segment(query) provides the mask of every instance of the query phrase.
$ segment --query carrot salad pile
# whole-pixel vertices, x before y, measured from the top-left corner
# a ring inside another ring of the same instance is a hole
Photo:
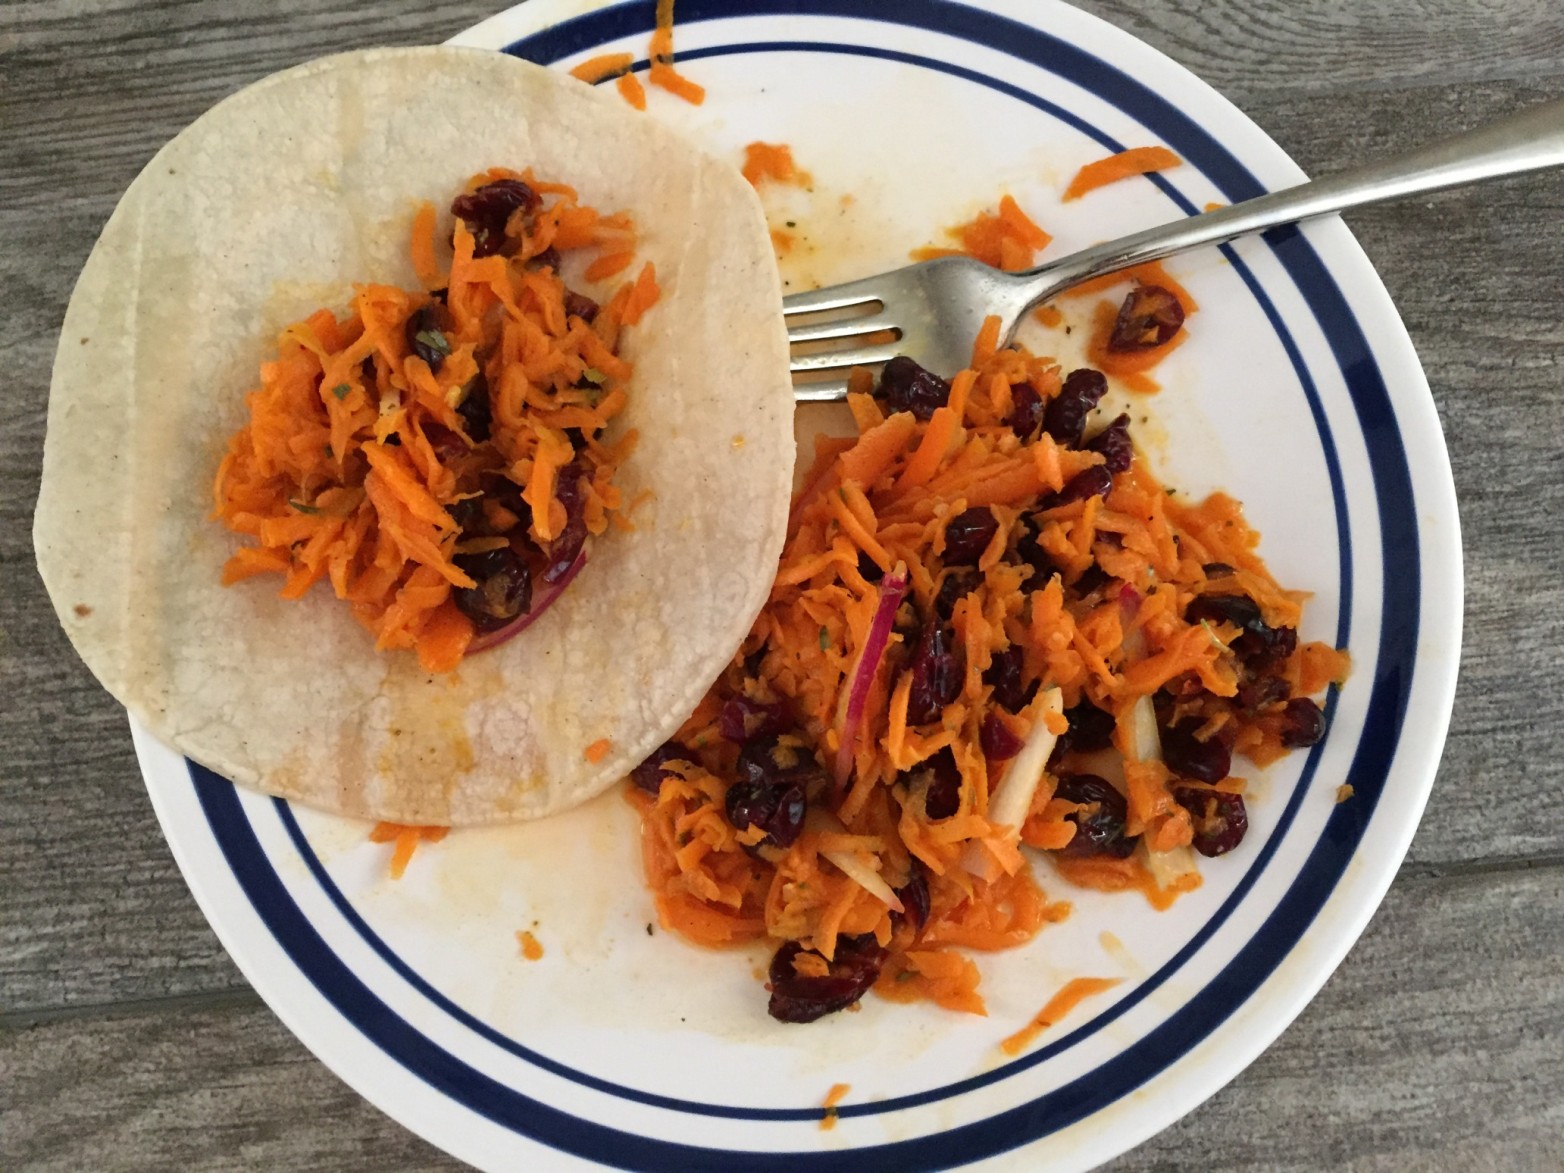
[[[223,568],[226,585],[265,572],[283,575],[282,597],[299,598],[322,579],[386,649],[413,648],[426,671],[449,672],[465,655],[510,638],[557,598],[585,560],[588,537],[625,522],[614,473],[636,443],[633,431],[610,441],[604,431],[624,407],[632,368],[616,354],[620,331],[638,322],[659,296],[651,264],[620,284],[603,305],[566,287],[559,273],[563,254],[578,249],[591,256],[585,279],[607,282],[634,264],[635,227],[625,214],[604,215],[580,203],[571,187],[495,168],[473,178],[452,203],[453,227],[441,236],[435,207],[424,203],[413,219],[410,254],[424,289],[413,291],[375,284],[359,285],[345,317],[324,308],[281,332],[276,359],[263,364],[246,423],[231,439],[214,484],[215,516],[246,540]],[[450,240],[448,261],[436,236]]]
[[[1271,579],[1238,503],[1223,494],[1188,503],[1163,488],[1133,451],[1127,414],[1102,425],[1094,414],[1107,382],[1096,368],[1069,372],[1020,348],[997,349],[998,319],[988,320],[968,367],[947,380],[900,357],[877,378],[857,371],[849,398],[858,437],[817,441],[817,461],[795,505],[771,598],[735,658],[679,732],[634,771],[628,793],[641,812],[644,866],[662,925],[704,946],[770,943],[770,1014],[784,1021],[810,1021],[854,1004],[865,991],[983,1014],[978,968],[969,954],[1018,946],[1070,912],[1040,887],[1031,864],[1041,856],[1072,883],[1101,890],[1138,890],[1159,908],[1200,883],[1194,853],[1216,856],[1235,848],[1247,829],[1244,779],[1232,773],[1235,753],[1261,765],[1322,736],[1325,718],[1312,696],[1347,673],[1345,655],[1296,637],[1302,599]],[[1137,343],[1161,345],[1151,329]]]

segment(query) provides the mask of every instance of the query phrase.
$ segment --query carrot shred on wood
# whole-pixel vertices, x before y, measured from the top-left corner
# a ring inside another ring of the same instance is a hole
[[[1089,705],[1119,729],[1132,730],[1136,710],[1161,694],[1157,720],[1228,739],[1256,760],[1279,749],[1285,698],[1341,679],[1347,662],[1332,650],[1305,643],[1260,670],[1233,647],[1249,630],[1204,620],[1222,594],[1246,594],[1270,628],[1298,628],[1301,600],[1269,576],[1238,502],[1219,493],[1197,503],[1171,499],[1138,454],[1108,474],[1106,490],[1077,500],[1059,492],[1085,472],[1100,478],[1105,455],[1013,423],[1025,387],[1046,406],[1062,393],[1060,365],[1016,345],[1000,346],[995,321],[974,344],[971,365],[951,378],[947,402],[920,416],[873,397],[866,374],[847,381],[856,438],[822,438],[790,511],[779,569],[768,601],[727,669],[670,741],[657,792],[626,788],[641,817],[642,864],[661,924],[702,946],[793,945],[792,975],[804,983],[831,977],[847,955],[876,957],[875,995],[893,1001],[926,1001],[956,1013],[986,1013],[976,952],[1016,947],[1069,915],[1069,902],[1048,899],[1028,859],[1035,850],[1054,858],[1064,882],[1113,891],[1139,891],[1159,909],[1200,884],[1198,871],[1159,880],[1158,866],[1192,843],[1195,815],[1209,823],[1220,802],[1204,799],[1161,764],[1121,750],[1126,832],[1141,843],[1129,858],[1064,855],[1101,804],[1057,792],[1065,774],[1097,772],[1095,760],[1072,748],[1028,777],[1011,777],[1026,754],[985,752],[999,742],[1066,735]],[[765,826],[729,816],[733,779],[756,769],[758,745],[777,767],[809,774],[807,814],[783,847]],[[932,646],[947,648],[949,691],[932,709],[916,666]],[[995,532],[957,552],[951,526],[974,510],[986,512]],[[1038,1031],[1099,988],[1086,983],[1062,991],[1033,1023]],[[1023,700],[1000,703],[995,671],[1008,658]],[[1263,670],[1259,708],[1234,699]],[[742,740],[733,725],[766,722],[766,740]],[[1237,777],[1210,789],[1243,794]]]
[[[1128,149],[1085,165],[1076,174],[1063,195],[1064,202],[1072,201],[1093,190],[1123,179],[1176,167],[1182,163],[1182,159],[1172,151],[1160,145]]]
[[[469,179],[463,197],[491,183],[525,184],[541,197],[529,219],[512,215],[506,251],[456,217],[448,263],[436,252],[438,214],[425,202],[412,216],[409,251],[423,291],[361,284],[344,316],[324,308],[284,329],[248,400],[248,421],[230,440],[213,482],[214,516],[242,539],[221,573],[225,586],[270,573],[283,576],[282,597],[298,599],[323,580],[374,636],[377,648],[413,650],[427,672],[450,672],[467,655],[476,631],[452,591],[477,585],[456,561],[474,539],[527,552],[538,574],[567,517],[566,499],[606,529],[621,508],[613,478],[633,445],[599,439],[626,406],[631,367],[614,352],[619,327],[636,323],[659,298],[651,265],[617,288],[593,323],[578,315],[555,266],[531,262],[549,250],[589,249],[598,280],[626,270],[634,261],[635,225],[622,213],[607,216],[579,203],[570,187],[498,167]],[[530,492],[531,529],[502,504],[501,481]],[[561,493],[561,470],[578,469],[568,493]],[[580,446],[566,438],[566,428],[582,435]]]

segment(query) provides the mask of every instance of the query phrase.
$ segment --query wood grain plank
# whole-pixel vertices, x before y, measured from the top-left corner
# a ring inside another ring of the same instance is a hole
[[[1320,997],[1255,1065],[1205,1106],[1110,1167],[1119,1172],[1193,1168],[1220,1170],[1412,1169],[1554,1169],[1564,1157],[1564,1114],[1554,1073],[1564,1046],[1564,986],[1556,978],[1564,934],[1554,910],[1564,898],[1564,873],[1517,870],[1496,875],[1398,881],[1379,917]],[[10,1103],[0,1119],[0,1166],[17,1169],[235,1168],[367,1170],[452,1167],[450,1163],[357,1098],[306,1053],[262,1006],[242,1004],[73,1018],[0,1033],[0,1082]]]
[[[1401,89],[1417,85],[1464,85],[1472,82],[1548,77],[1564,72],[1564,10],[1552,0],[1353,0],[1295,3],[1284,0],[1204,0],[1197,4],[1144,3],[1139,0],[1072,0],[1076,5],[1146,40],[1231,97]]]

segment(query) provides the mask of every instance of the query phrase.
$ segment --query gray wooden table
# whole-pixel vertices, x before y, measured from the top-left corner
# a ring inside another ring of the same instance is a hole
[[[289,0],[266,6],[191,0],[12,0],[0,7],[0,1168],[91,1170],[134,1168],[392,1169],[449,1167],[454,1163],[361,1101],[306,1052],[253,994],[218,945],[184,887],[148,808],[121,713],[73,656],[36,577],[30,545],[50,362],[72,281],[116,199],[157,147],[214,102],[262,75],[328,52],[372,44],[435,42],[491,13],[501,0]],[[1424,361],[1451,450],[1465,533],[1468,608],[1460,690],[1439,780],[1410,857],[1366,935],[1308,1010],[1252,1068],[1189,1117],[1116,1163],[1115,1168],[1562,1169],[1564,1152],[1564,538],[1564,175],[1550,175],[1353,215],[1350,222],[1386,280]],[[1310,172],[1321,172],[1564,92],[1564,3],[1545,0],[1089,0],[1083,5],[1182,61],[1245,109]]]

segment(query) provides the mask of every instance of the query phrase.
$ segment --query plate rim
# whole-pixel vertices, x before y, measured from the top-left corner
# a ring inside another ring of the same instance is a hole
[[[1418,750],[1417,757],[1428,759],[1415,768],[1422,781],[1413,805],[1400,807],[1392,842],[1395,846],[1388,857],[1395,862],[1374,869],[1378,882],[1371,899],[1355,896],[1349,916],[1339,909],[1333,911],[1333,917],[1345,919],[1345,928],[1339,922],[1333,938],[1333,948],[1324,951],[1332,956],[1328,963],[1315,962],[1308,967],[1313,977],[1297,985],[1290,1008],[1273,1016],[1274,1029],[1249,1036],[1251,1053],[1223,1074],[1207,1089],[1192,1095],[1188,1104],[1139,1135],[1128,1135],[1123,1144],[1092,1159],[1105,1159],[1129,1148],[1164,1128],[1237,1075],[1285,1029],[1335,970],[1378,908],[1404,857],[1418,823],[1432,785],[1448,725],[1458,667],[1462,616],[1461,602],[1464,590],[1459,537],[1459,521],[1448,457],[1433,409],[1426,378],[1404,327],[1374,267],[1345,226],[1335,223],[1329,229],[1339,229],[1342,240],[1332,241],[1334,248],[1348,247],[1356,252],[1355,263],[1360,259],[1366,274],[1372,274],[1372,289],[1341,290],[1354,319],[1361,320],[1364,311],[1376,311],[1383,320],[1388,309],[1388,317],[1374,330],[1369,349],[1382,367],[1388,365],[1391,351],[1402,352],[1394,355],[1396,378],[1403,384],[1412,383],[1409,393],[1418,393],[1426,400],[1427,416],[1432,416],[1434,446],[1418,452],[1419,467],[1414,468],[1409,460],[1409,472],[1421,512],[1427,512],[1425,493],[1440,498],[1434,503],[1438,514],[1449,519],[1450,537],[1438,545],[1447,559],[1446,571],[1453,571],[1450,581],[1441,585],[1453,587],[1453,597],[1445,601],[1447,625],[1443,634],[1450,642],[1450,650],[1444,658],[1430,661],[1417,660],[1445,669],[1431,681],[1424,677],[1425,691],[1432,690],[1434,696],[1422,702],[1437,719],[1437,729],[1424,727],[1427,732],[1437,734],[1418,746],[1398,745],[1396,757],[1404,750]],[[1181,80],[1199,85],[1237,117],[1242,119],[1268,142],[1281,158],[1291,161],[1280,148],[1235,106],[1191,72],[1132,35],[1088,14],[1072,9],[1073,16],[1102,25],[1113,38],[1126,39],[1160,58],[1165,64],[1184,75]],[[520,5],[492,17],[452,39],[459,43],[473,43],[464,39],[516,16],[525,7],[524,20],[540,29],[554,24],[547,14],[556,9],[578,12],[581,6],[566,0],[531,0],[524,6]],[[274,1001],[267,997],[268,1004],[311,1049],[351,1085],[376,1103],[379,1099],[366,1093],[359,1081],[347,1076],[305,1037],[305,1032],[283,1015]],[[201,903],[201,896],[196,878],[188,868],[170,828],[165,823],[165,832],[188,884]],[[1268,998],[1267,987],[1293,959],[1297,952],[1295,947],[1284,957],[1277,970],[1249,996],[1246,1004],[1258,1003]],[[1396,430],[1405,438],[1408,423],[1419,426],[1424,433],[1421,438],[1426,446],[1429,437],[1426,433],[1427,418],[1408,420],[1396,412]],[[203,910],[231,954],[238,960],[235,947],[218,927],[219,918],[203,903]],[[411,1124],[399,1114],[380,1104],[383,1109],[441,1147],[447,1147],[441,1139]],[[1332,886],[1332,896],[1316,915],[1323,917],[1327,909],[1346,889],[1339,878]],[[614,7],[643,8],[648,5],[618,4],[609,0],[592,5],[591,12]],[[152,778],[143,765],[143,773],[156,805],[158,797]],[[261,983],[246,969],[246,975],[260,991]],[[1172,1070],[1186,1063],[1186,1056],[1174,1061]],[[958,8],[971,7],[943,0],[947,7]],[[1055,0],[1048,0],[1049,6],[1066,7]],[[1359,304],[1378,299],[1383,305]],[[1418,525],[1420,538],[1426,527]],[[137,742],[138,759],[141,755],[141,745]],[[1369,331],[1365,328],[1365,342],[1369,340]],[[993,8],[1012,7],[997,3]],[[1427,467],[1431,459],[1437,467]],[[1420,594],[1428,593],[1426,585]]]

